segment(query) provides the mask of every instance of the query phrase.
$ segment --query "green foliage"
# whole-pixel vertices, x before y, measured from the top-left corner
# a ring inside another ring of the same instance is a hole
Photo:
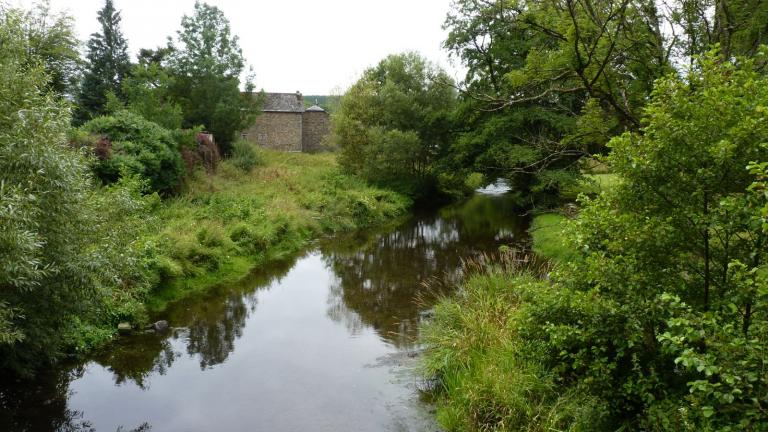
[[[228,156],[232,150],[231,146],[238,132],[246,129],[252,122],[257,111],[256,100],[252,95],[253,85],[250,79],[245,83],[245,93],[240,91],[240,76],[245,65],[237,36],[231,35],[229,22],[221,10],[214,6],[196,1],[194,15],[182,17],[181,30],[177,31],[177,40],[169,44],[171,53],[167,63],[172,80],[170,90],[171,99],[181,107],[183,114],[183,126],[188,128],[201,125],[213,134],[223,153]]]
[[[461,102],[454,121],[458,135],[440,170],[448,173],[483,172],[487,178],[506,177],[514,189],[526,192],[558,192],[575,184],[580,176],[575,161],[584,156],[605,152],[605,145],[612,135],[639,127],[639,115],[651,91],[653,80],[672,70],[659,27],[660,14],[653,5],[635,2],[481,2],[463,0],[454,2],[445,24],[449,34],[444,46],[461,59],[467,70]]]
[[[263,162],[256,147],[247,140],[240,139],[235,141],[233,145],[232,155],[230,159],[231,163],[245,172],[249,172],[257,166],[262,164]]]
[[[388,56],[376,66],[365,71],[362,76],[344,95],[339,110],[333,117],[334,140],[340,151],[340,163],[344,169],[376,183],[413,196],[427,195],[437,180],[433,164],[449,145],[448,117],[455,102],[454,90],[449,86],[450,80],[444,72],[415,53]]]
[[[170,130],[180,129],[182,125],[183,115],[181,108],[178,103],[172,100],[170,90],[173,86],[174,81],[169,72],[162,64],[169,51],[165,49],[159,49],[155,51],[149,50],[142,50],[139,57],[139,63],[133,67],[129,76],[125,78],[122,87],[127,103],[127,109]]]
[[[760,354],[765,348],[764,319],[754,312],[764,307],[762,269],[765,257],[765,232],[755,222],[757,203],[748,191],[755,178],[745,168],[751,161],[768,159],[763,143],[768,141],[768,129],[762,107],[768,103],[764,77],[755,70],[751,61],[721,62],[714,53],[701,59],[685,81],[674,77],[659,80],[646,113],[642,135],[626,134],[613,140],[609,163],[622,180],[612,192],[586,202],[572,233],[573,242],[583,255],[558,276],[563,288],[589,293],[604,306],[598,313],[612,312],[615,319],[595,316],[595,327],[584,326],[584,317],[550,321],[558,333],[549,332],[549,339],[566,341],[553,346],[552,353],[570,379],[593,385],[593,394],[611,403],[613,415],[620,422],[645,428],[670,429],[679,424],[683,430],[728,430],[753,428],[765,419],[764,401],[752,388],[768,382],[765,372],[759,372]],[[598,338],[585,332],[598,332],[598,326],[608,329],[619,338],[606,333]],[[588,339],[572,332],[576,325]],[[585,305],[574,305],[574,310],[588,311]]]
[[[93,162],[95,174],[106,184],[116,181],[124,173],[140,175],[149,181],[149,187],[154,191],[169,193],[177,188],[184,174],[184,166],[173,136],[168,130],[129,111],[118,111],[114,115],[95,118],[84,125],[82,129],[94,135],[107,137],[112,143],[111,157]]]
[[[135,264],[138,254],[135,244],[136,236],[126,221],[145,210],[143,201],[137,199],[137,194],[127,191],[128,185],[117,186],[103,194],[95,192],[89,179],[87,159],[67,145],[66,136],[70,120],[67,106],[58,98],[47,92],[39,92],[50,83],[41,62],[27,62],[22,18],[16,14],[12,19],[4,19],[0,25],[0,148],[0,267],[0,370],[26,373],[61,356],[65,350],[71,349],[83,322],[101,322],[107,318],[110,299],[123,289],[123,298],[137,298],[144,284],[144,277]]]
[[[168,302],[225,282],[235,282],[247,274],[254,266],[298,251],[318,236],[384,222],[403,213],[410,203],[402,196],[392,192],[371,187],[359,179],[341,173],[332,154],[313,155],[264,151],[257,155],[264,161],[246,172],[235,164],[235,158],[225,159],[214,176],[194,175],[185,193],[165,201],[156,214],[162,225],[158,233],[150,236],[158,248],[151,265],[158,288],[152,295],[149,303],[152,308],[160,309]]]
[[[0,12],[3,20],[21,19],[25,43],[25,61],[29,67],[40,62],[49,78],[47,86],[54,94],[62,96],[71,96],[76,89],[81,65],[79,50],[79,43],[74,28],[74,19],[66,13],[52,14],[49,0],[44,0],[34,3],[30,9],[25,11],[9,9],[0,4]]]
[[[753,60],[723,61],[715,52],[700,58],[685,80],[672,76],[659,80],[646,110],[641,133],[627,133],[610,141],[613,152],[606,160],[619,180],[595,198],[583,197],[579,218],[565,224],[566,245],[576,251],[551,273],[549,281],[533,284],[526,294],[507,301],[517,322],[492,321],[484,335],[506,329],[510,335],[503,343],[536,353],[536,360],[545,367],[541,373],[556,385],[560,394],[578,394],[600,407],[601,426],[588,427],[592,430],[761,430],[768,416],[765,388],[768,383],[766,364],[768,282],[766,278],[766,221],[765,162],[768,158],[768,125],[765,114],[768,103],[767,80]],[[493,348],[503,344],[485,339],[472,352],[481,352],[479,362],[498,363],[503,361]],[[462,409],[460,418],[479,429],[505,430]],[[462,381],[449,387],[447,405],[454,405],[454,393],[473,386]],[[471,298],[468,308],[485,310],[481,301]],[[578,420],[569,420],[558,429],[579,428]],[[439,341],[435,345],[454,355],[450,344]],[[510,387],[502,395],[515,398],[518,388]],[[476,364],[469,364],[466,374],[478,374]],[[475,313],[461,319],[463,323],[474,323]],[[539,395],[525,395],[525,400],[536,401]],[[517,289],[524,281],[515,280],[510,283]],[[470,340],[465,334],[455,339]]]
[[[98,20],[101,26],[101,32],[92,34],[87,44],[87,63],[80,90],[77,100],[77,109],[75,113],[76,123],[81,124],[92,118],[102,115],[106,113],[107,96],[110,92],[121,100],[123,99],[122,86],[123,80],[129,73],[131,67],[127,49],[127,44],[120,29],[120,13],[114,7],[113,0],[105,0],[104,7],[98,12]]]

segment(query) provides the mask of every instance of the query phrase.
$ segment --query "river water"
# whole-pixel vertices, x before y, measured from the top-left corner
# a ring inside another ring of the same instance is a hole
[[[455,277],[463,259],[526,240],[526,223],[509,197],[488,191],[459,204],[413,216],[395,227],[346,235],[323,241],[306,252],[253,273],[236,286],[225,286],[175,304],[155,319],[168,319],[172,329],[164,334],[145,334],[123,337],[82,363],[43,373],[32,382],[16,388],[0,389],[0,430],[15,431],[297,431],[437,431],[430,406],[419,398],[416,368],[420,348],[416,342],[419,322],[447,285],[423,282]]]

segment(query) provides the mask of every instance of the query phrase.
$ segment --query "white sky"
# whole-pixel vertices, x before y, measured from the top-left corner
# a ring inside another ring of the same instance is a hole
[[[305,94],[327,94],[345,89],[357,79],[364,69],[375,64],[387,55],[413,49],[446,69],[450,75],[460,79],[458,65],[452,65],[441,45],[447,33],[440,28],[449,9],[450,0],[223,0],[207,0],[209,4],[219,7],[230,21],[232,33],[240,37],[240,45],[248,63],[254,67],[256,88],[272,92],[293,92],[298,90]],[[193,13],[194,0],[114,0],[116,8],[121,11],[122,29],[134,58],[140,48],[153,48],[164,45],[168,36],[174,35],[179,28],[182,15]],[[103,4],[103,0],[50,0],[54,11],[66,10],[76,19],[76,28],[82,41],[100,28],[95,16]],[[34,0],[10,0],[11,4],[29,6]]]

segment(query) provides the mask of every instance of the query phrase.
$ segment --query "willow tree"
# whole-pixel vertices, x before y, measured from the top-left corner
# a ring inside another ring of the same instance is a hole
[[[32,40],[25,36],[28,14],[18,9],[0,10],[0,182],[0,376],[7,372],[30,373],[69,352],[85,347],[109,337],[116,322],[140,311],[141,307],[136,300],[147,285],[138,262],[137,229],[146,224],[146,208],[138,193],[138,184],[131,188],[114,187],[97,190],[93,187],[87,156],[69,146],[67,136],[70,126],[69,104],[62,97],[50,91],[51,77],[42,58],[30,58]]]
[[[341,150],[339,161],[346,170],[376,183],[391,187],[412,196],[424,196],[435,190],[437,175],[434,164],[447,150],[450,139],[450,117],[455,101],[455,94],[446,73],[416,53],[411,52],[389,56],[364,72],[361,77],[343,96],[339,110],[333,117],[334,140]]]

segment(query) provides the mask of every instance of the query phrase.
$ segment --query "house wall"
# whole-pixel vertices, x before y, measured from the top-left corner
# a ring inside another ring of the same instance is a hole
[[[330,131],[330,121],[328,112],[316,111],[305,111],[303,114],[303,124],[302,131],[303,151],[308,152],[320,151],[322,148],[323,141]]]
[[[302,151],[302,113],[294,112],[262,112],[256,119],[254,123],[244,134],[246,139],[267,148],[284,151]]]

